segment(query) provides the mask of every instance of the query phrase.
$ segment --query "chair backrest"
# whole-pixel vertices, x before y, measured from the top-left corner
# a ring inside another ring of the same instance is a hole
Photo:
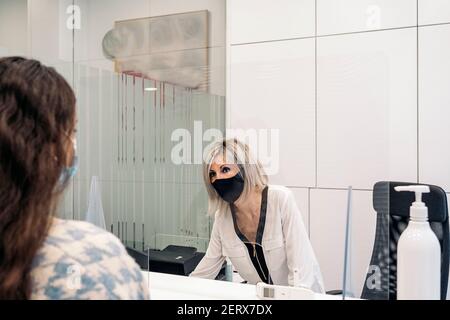
[[[377,182],[373,190],[373,206],[377,214],[376,235],[370,264],[362,292],[362,299],[385,300],[396,300],[397,292],[397,244],[400,236],[408,224],[410,207],[415,198],[414,193],[404,192],[398,192],[393,189],[397,186],[416,185],[418,183],[394,182]],[[446,299],[449,273],[449,223],[447,199],[445,191],[437,186],[429,185],[430,193],[423,194],[423,200],[428,208],[430,225],[441,245],[441,299]]]

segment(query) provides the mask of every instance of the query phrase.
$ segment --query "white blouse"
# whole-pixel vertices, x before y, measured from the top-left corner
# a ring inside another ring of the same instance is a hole
[[[300,213],[291,190],[283,186],[269,185],[267,195],[267,203],[265,223],[262,227],[262,245],[265,259],[273,284],[305,287],[319,293],[324,293],[324,287],[321,272]],[[214,279],[221,269],[226,257],[230,259],[233,265],[243,279],[250,283],[255,284],[262,281],[251,260],[246,246],[237,233],[230,208],[225,211],[216,213],[209,245],[205,256],[190,276],[203,278]],[[294,284],[294,272],[297,268],[298,276]]]

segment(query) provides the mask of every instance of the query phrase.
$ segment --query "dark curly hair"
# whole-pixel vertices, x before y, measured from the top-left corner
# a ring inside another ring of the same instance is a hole
[[[32,291],[30,273],[33,260],[48,234],[62,188],[58,188],[60,175],[64,167],[69,164],[73,155],[70,147],[75,125],[75,96],[68,82],[52,68],[42,65],[39,61],[16,57],[0,58],[0,299],[29,299]]]

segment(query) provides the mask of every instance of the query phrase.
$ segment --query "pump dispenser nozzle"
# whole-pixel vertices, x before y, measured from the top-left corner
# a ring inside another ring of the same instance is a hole
[[[417,220],[424,221],[428,220],[428,211],[426,205],[422,201],[422,194],[430,192],[429,186],[419,185],[411,185],[407,186],[398,186],[394,189],[399,192],[404,191],[415,192],[415,196],[416,198],[412,205],[410,209],[410,218],[413,220]]]

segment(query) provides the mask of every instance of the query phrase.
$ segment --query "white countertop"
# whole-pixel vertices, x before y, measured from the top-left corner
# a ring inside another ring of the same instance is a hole
[[[256,286],[254,285],[204,279],[181,276],[169,274],[150,272],[143,272],[149,284],[150,296],[152,300],[259,300],[256,294]],[[316,300],[341,300],[342,296],[334,296],[330,295],[316,294],[315,297]]]

